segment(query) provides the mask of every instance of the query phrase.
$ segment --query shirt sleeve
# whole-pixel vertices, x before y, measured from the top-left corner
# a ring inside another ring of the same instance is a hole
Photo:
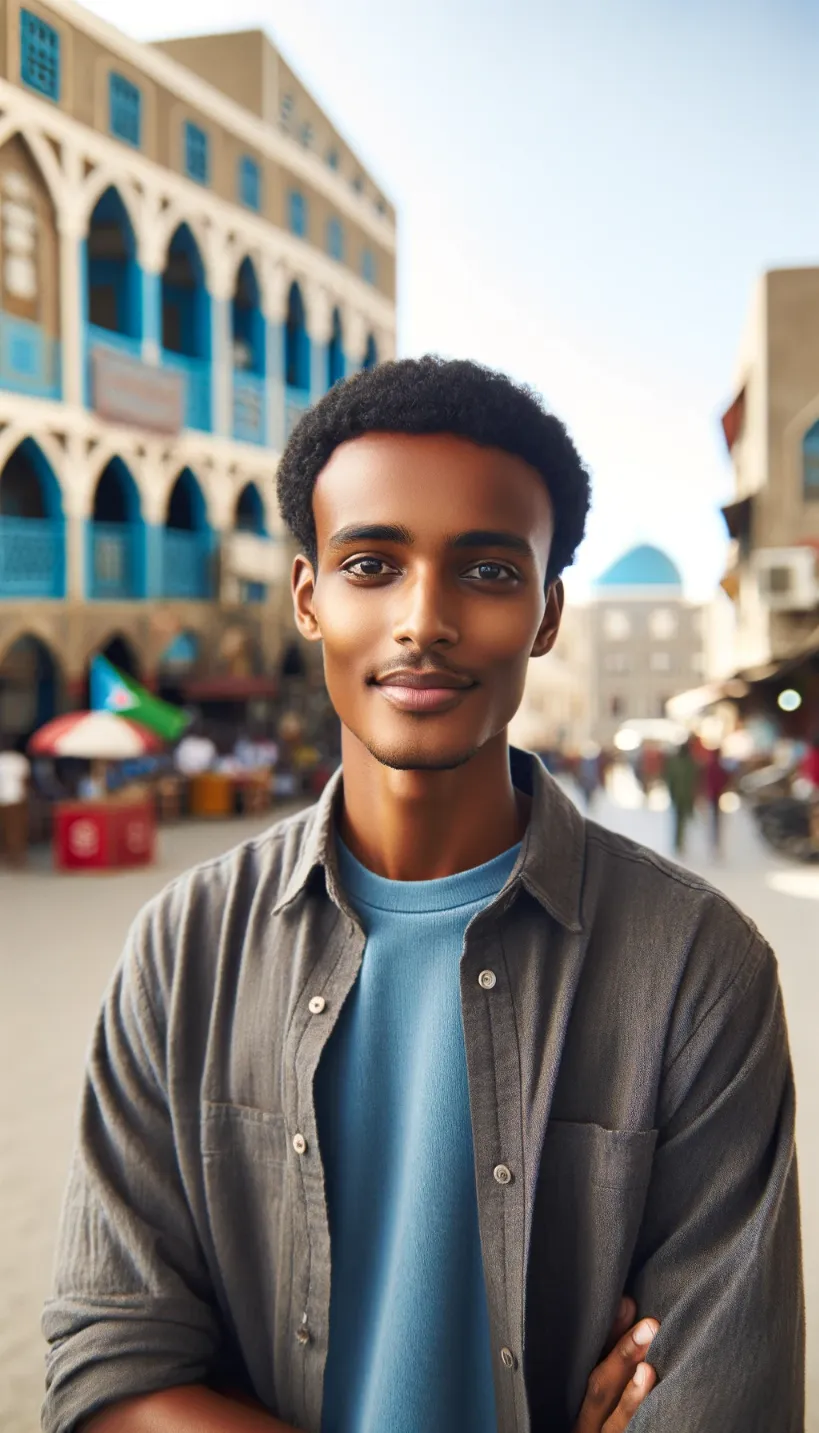
[[[662,1325],[647,1355],[660,1380],[630,1423],[630,1433],[714,1433],[804,1433],[804,1312],[796,1157],[794,1141],[795,1095],[785,1019],[776,963],[770,950],[757,937],[729,988],[705,1014],[667,1069],[661,1100],[661,1131],[630,1284],[640,1315],[654,1315]]]
[[[77,1423],[110,1402],[172,1386],[204,1381],[220,1342],[219,1322],[206,1268],[179,1173],[168,1096],[164,1023],[148,996],[153,958],[162,939],[161,919],[156,902],[137,919],[105,996],[94,1032],[85,1075],[78,1134],[61,1215],[52,1290],[43,1313],[42,1328],[46,1341],[46,1395],[41,1415],[44,1433],[70,1433]]]

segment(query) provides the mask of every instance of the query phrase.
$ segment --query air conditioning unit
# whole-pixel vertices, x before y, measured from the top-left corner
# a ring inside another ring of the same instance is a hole
[[[774,611],[808,611],[819,607],[819,576],[817,572],[817,552],[811,545],[797,547],[760,549],[753,554],[752,561],[761,600],[768,609]]]

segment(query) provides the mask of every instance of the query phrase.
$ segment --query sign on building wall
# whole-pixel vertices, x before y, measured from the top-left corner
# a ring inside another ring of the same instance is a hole
[[[92,400],[95,411],[104,419],[167,434],[176,434],[183,428],[185,405],[184,375],[143,364],[138,360],[106,348],[96,347],[91,352],[92,374]]]

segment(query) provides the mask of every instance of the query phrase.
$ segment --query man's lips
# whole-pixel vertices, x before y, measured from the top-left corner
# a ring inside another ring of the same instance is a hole
[[[414,672],[404,670],[385,675],[374,683],[392,704],[405,710],[418,711],[429,711],[438,710],[456,705],[464,693],[478,684],[471,680],[453,673],[440,671],[424,672]]]

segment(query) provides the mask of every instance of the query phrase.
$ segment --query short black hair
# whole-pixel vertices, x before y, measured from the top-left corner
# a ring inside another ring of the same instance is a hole
[[[316,566],[318,553],[312,502],[314,483],[336,448],[346,441],[373,431],[407,434],[453,434],[485,447],[495,447],[524,460],[542,476],[553,503],[555,526],[547,572],[547,584],[571,564],[583,536],[590,502],[590,477],[564,425],[545,408],[537,393],[505,375],[468,360],[446,360],[435,355],[385,362],[337,383],[300,419],[286,445],[276,474],[280,514],[306,556]]]

